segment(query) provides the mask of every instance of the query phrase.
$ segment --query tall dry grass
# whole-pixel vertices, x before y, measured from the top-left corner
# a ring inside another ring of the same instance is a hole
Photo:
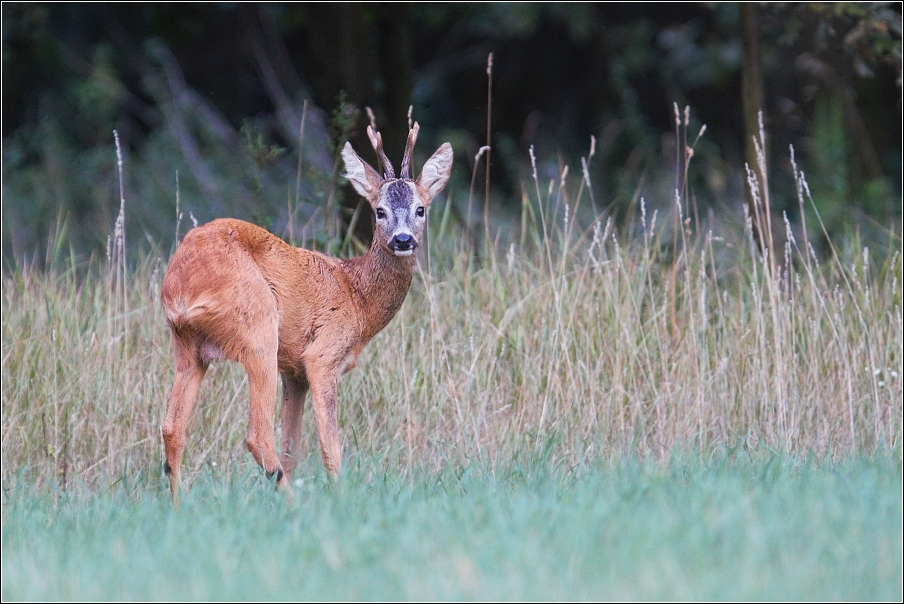
[[[904,333],[901,306],[902,259],[898,250],[879,257],[865,249],[850,254],[840,249],[822,260],[787,225],[785,241],[763,238],[771,212],[764,186],[753,173],[751,185],[759,202],[744,231],[709,232],[696,227],[686,202],[676,195],[671,217],[647,211],[643,201],[632,228],[619,228],[604,218],[583,229],[573,218],[589,188],[585,174],[573,196],[564,177],[544,192],[535,174],[519,227],[474,251],[474,239],[452,229],[447,215],[438,207],[409,297],[395,319],[362,354],[357,367],[340,384],[340,426],[347,463],[357,455],[375,455],[389,468],[402,471],[479,462],[493,467],[517,459],[567,465],[629,457],[664,460],[679,452],[704,458],[771,450],[784,454],[833,458],[888,451],[900,459]],[[168,332],[158,298],[166,260],[151,254],[127,272],[115,239],[108,264],[84,270],[62,264],[42,273],[23,266],[3,266],[2,353],[2,480],[5,485],[17,475],[65,487],[75,482],[103,487],[139,470],[155,477],[163,460],[160,429],[173,372]],[[246,379],[240,366],[220,363],[207,374],[190,426],[183,474],[190,479],[204,467],[231,468],[254,465],[244,446],[248,399]],[[315,431],[308,410],[304,438],[312,459],[305,471],[318,467]],[[807,181],[797,172],[800,203],[809,207]],[[900,249],[900,233],[890,238]]]

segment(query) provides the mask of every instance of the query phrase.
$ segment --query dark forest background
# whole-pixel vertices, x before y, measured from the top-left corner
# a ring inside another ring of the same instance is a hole
[[[102,253],[120,207],[114,129],[120,137],[124,161],[126,224],[130,249],[170,249],[177,232],[177,203],[183,234],[192,219],[202,222],[227,215],[255,221],[286,237],[322,246],[350,228],[361,243],[368,239],[368,212],[342,180],[335,150],[346,140],[375,165],[364,131],[371,107],[391,160],[400,160],[411,107],[421,127],[416,167],[444,140],[453,143],[457,162],[446,199],[461,224],[480,224],[482,213],[467,216],[469,199],[482,208],[484,168],[474,158],[487,139],[487,56],[492,53],[491,171],[490,220],[497,229],[519,218],[524,197],[537,204],[529,150],[533,145],[540,184],[558,183],[566,165],[570,181],[580,182],[584,158],[592,187],[592,210],[626,220],[644,197],[647,207],[672,208],[676,176],[675,106],[690,107],[689,144],[705,123],[706,131],[695,144],[686,188],[700,214],[711,222],[741,221],[746,200],[744,172],[758,107],[764,111],[773,211],[801,224],[789,156],[791,144],[829,233],[879,242],[900,236],[902,163],[901,3],[665,4],[241,4],[54,4],[3,2],[2,11],[3,257],[42,262],[71,249],[79,257]]]

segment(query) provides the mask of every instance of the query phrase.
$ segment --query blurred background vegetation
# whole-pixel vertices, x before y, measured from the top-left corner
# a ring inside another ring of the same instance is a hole
[[[802,225],[788,152],[791,144],[831,236],[857,236],[867,244],[900,237],[902,164],[901,3],[657,4],[241,4],[53,4],[4,2],[2,6],[2,250],[6,261],[43,263],[72,249],[79,258],[102,254],[120,207],[113,129],[123,144],[129,250],[168,249],[191,224],[229,215],[254,221],[290,239],[321,246],[349,228],[362,243],[368,240],[368,211],[342,182],[335,149],[349,138],[361,155],[375,163],[363,130],[372,107],[391,159],[401,158],[410,105],[421,128],[417,166],[444,140],[453,143],[457,162],[447,197],[458,222],[480,224],[482,212],[467,216],[471,178],[484,179],[483,166],[474,166],[479,147],[487,144],[487,57],[492,52],[491,219],[498,228],[519,217],[524,197],[534,197],[530,146],[534,146],[540,183],[558,182],[566,165],[573,181],[582,178],[582,158],[587,159],[593,210],[624,220],[644,197],[647,205],[670,210],[677,181],[674,104],[690,107],[689,144],[705,123],[707,132],[696,142],[686,188],[696,210],[710,223],[742,220],[745,195],[744,167],[757,104],[764,110],[773,212],[787,211],[796,229]],[[483,206],[483,186],[473,192],[475,207]]]

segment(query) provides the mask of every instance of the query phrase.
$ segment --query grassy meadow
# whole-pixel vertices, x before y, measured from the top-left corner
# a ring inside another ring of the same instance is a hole
[[[509,600],[692,599],[715,600],[901,600],[901,465],[862,460],[833,464],[791,464],[775,455],[752,462],[708,463],[678,458],[667,464],[592,465],[570,473],[517,464],[493,471],[484,466],[438,472],[385,470],[383,458],[354,458],[334,492],[320,477],[305,481],[288,505],[254,470],[226,476],[202,472],[176,512],[161,491],[124,480],[102,493],[44,491],[19,485],[4,501],[3,600],[255,600]]]
[[[219,363],[209,370],[191,421],[183,466],[186,490],[181,508],[173,510],[163,477],[160,429],[173,373],[169,337],[158,296],[168,253],[150,253],[127,267],[116,237],[108,260],[86,267],[60,260],[42,272],[5,259],[2,276],[2,598],[9,599],[806,599],[900,600],[902,596],[902,385],[904,337],[900,232],[892,232],[882,254],[844,241],[817,256],[804,232],[768,222],[768,194],[758,192],[759,212],[719,232],[699,222],[682,199],[655,213],[641,200],[625,224],[582,219],[588,206],[586,182],[542,185],[534,177],[518,225],[490,242],[463,233],[441,204],[432,209],[427,242],[407,302],[340,384],[340,429],[344,444],[344,475],[334,488],[323,478],[310,410],[302,437],[311,458],[301,466],[293,502],[274,494],[244,447],[248,393],[242,367]],[[798,174],[799,203],[810,212],[809,189]]]

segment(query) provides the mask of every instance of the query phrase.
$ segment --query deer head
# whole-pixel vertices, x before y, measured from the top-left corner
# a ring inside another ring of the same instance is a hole
[[[356,191],[368,201],[376,216],[374,243],[395,256],[410,256],[418,246],[423,232],[427,210],[432,200],[444,187],[450,175],[453,156],[452,146],[448,143],[441,145],[425,164],[419,177],[414,181],[410,175],[412,154],[420,126],[416,122],[409,132],[399,177],[395,179],[395,172],[383,149],[382,136],[368,125],[367,134],[384,168],[383,176],[357,155],[349,142],[343,147],[342,154],[346,169],[346,176]]]

